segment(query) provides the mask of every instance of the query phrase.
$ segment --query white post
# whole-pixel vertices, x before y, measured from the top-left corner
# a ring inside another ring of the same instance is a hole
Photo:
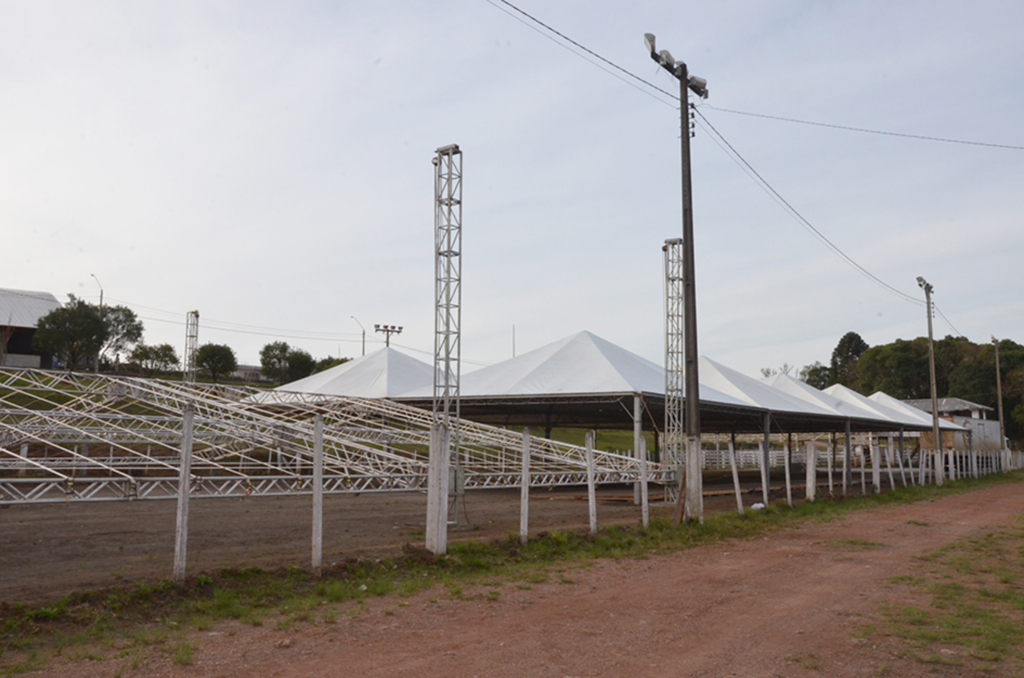
[[[529,488],[530,490],[530,448],[531,446],[529,428],[525,428],[523,432],[521,459],[522,460],[521,483],[520,543],[524,545],[528,542]]]
[[[837,450],[837,435],[833,432],[831,439],[831,450],[827,455],[828,485],[830,498],[834,497],[833,471],[834,467],[833,461]]]
[[[766,446],[764,442],[759,442],[759,454],[758,454],[761,477],[762,491],[762,500],[766,507],[768,506],[769,493],[768,478],[766,471],[766,461],[770,452],[766,451]]]
[[[431,428],[428,475],[427,518],[425,533],[426,548],[437,556],[446,554],[450,459],[449,445],[450,441],[448,428],[442,424],[433,424]]]
[[[737,504],[737,510],[740,515],[744,515],[744,509],[741,488],[738,473],[735,448],[735,433],[732,433],[730,439],[728,450],[732,475]]]
[[[596,535],[598,530],[597,521],[596,496],[594,453],[595,436],[593,431],[588,431],[586,435],[586,455],[589,517],[590,531],[590,535]]]
[[[639,467],[642,516],[642,523],[645,530],[649,525],[649,499],[648,476],[648,466],[646,444],[646,440],[641,437],[640,442],[640,446],[641,454]]]
[[[860,478],[862,494],[867,494],[866,475],[866,457],[864,451],[865,447],[861,445],[856,447],[856,451],[860,459]]]
[[[953,481],[957,480],[957,464],[958,458],[956,452],[955,447],[951,447],[947,452],[948,465],[950,480]]]
[[[879,455],[880,457],[880,445],[873,445],[869,447],[870,451],[872,466],[872,480],[873,492],[876,494],[880,494],[881,490],[881,469]]]
[[[806,467],[805,480],[806,485],[805,492],[806,501],[814,502],[816,497],[816,447],[814,441],[808,441],[805,443],[806,453],[806,458],[805,463]]]
[[[784,467],[786,490],[786,497],[788,507],[793,507],[791,477],[790,452],[790,446],[788,442],[784,446]]]
[[[639,395],[634,395],[633,420],[633,445],[634,457],[638,462],[641,458],[642,422],[642,407],[641,400]],[[638,482],[634,484],[634,503],[639,505],[642,501],[640,483]]]
[[[313,502],[312,531],[312,568],[315,576],[319,578],[322,574],[323,513],[323,443],[324,419],[322,414],[317,414],[314,423],[314,450],[312,498]]]
[[[890,484],[890,489],[895,490],[896,488],[892,465],[893,467],[892,460],[894,455],[894,451],[891,434],[886,440],[887,445],[886,446],[885,455],[886,467]]]
[[[179,586],[184,583],[186,574],[188,523],[188,511],[190,488],[190,474],[193,439],[194,413],[194,404],[190,402],[184,408],[182,426],[182,436],[180,452],[179,480],[176,524],[175,551],[173,569],[173,582]]]
[[[28,443],[22,443],[20,447],[20,455],[24,461],[19,464],[19,469],[17,475],[20,477],[24,477],[29,466],[27,462],[28,456]]]

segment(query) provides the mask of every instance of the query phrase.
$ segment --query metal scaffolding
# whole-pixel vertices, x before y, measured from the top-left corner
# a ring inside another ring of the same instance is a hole
[[[427,548],[437,554],[445,554],[448,519],[449,472],[454,448],[456,461],[454,487],[462,489],[464,473],[458,453],[460,448],[459,411],[461,341],[460,337],[461,317],[462,175],[462,153],[455,143],[437,149],[433,162],[435,169],[435,316],[434,384],[432,408],[433,428],[431,432],[426,539]]]
[[[665,427],[662,466],[665,471],[672,474],[681,473],[685,449],[684,384],[685,369],[684,354],[684,336],[683,241],[680,237],[666,240],[663,249],[665,261],[666,290],[665,305],[666,312],[665,395]],[[666,500],[674,500],[676,489],[675,484],[669,483],[666,487]]]
[[[193,402],[192,496],[209,497],[310,494],[312,490],[316,414],[323,414],[323,488],[328,494],[426,489],[432,416],[430,412],[389,401],[261,390],[251,387],[198,384],[54,371],[0,369],[0,504],[160,499],[177,498],[185,409]],[[467,490],[521,486],[521,434],[465,421],[459,422]],[[582,485],[586,482],[586,449],[533,437],[530,451],[534,486]],[[615,453],[595,452],[596,479],[598,483],[634,482],[639,475],[635,460]]]
[[[186,330],[186,338],[185,349],[183,358],[184,364],[184,372],[183,377],[185,382],[189,384],[195,384],[196,378],[196,355],[198,348],[198,325],[199,313],[196,309],[187,313]]]

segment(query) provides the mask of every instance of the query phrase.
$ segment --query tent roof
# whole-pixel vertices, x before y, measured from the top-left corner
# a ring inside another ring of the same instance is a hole
[[[858,406],[855,402],[843,400],[835,396],[815,388],[804,382],[785,374],[777,374],[768,381],[772,387],[798,399],[824,407],[838,416],[854,419],[877,421],[881,420],[877,412]]]
[[[705,383],[748,405],[774,412],[786,412],[830,416],[836,416],[835,411],[819,403],[795,397],[787,393],[718,363],[703,356],[700,360],[700,375],[702,394]]]
[[[861,407],[878,413],[879,418],[888,419],[895,424],[919,430],[930,428],[932,422],[922,423],[921,419],[908,412],[895,409],[878,400],[873,400],[856,392],[841,384],[834,384],[823,391],[847,402],[851,402]],[[942,428],[952,430],[963,430],[959,427],[946,421]]]
[[[0,326],[6,326],[26,328],[36,328],[40,318],[48,314],[55,309],[61,307],[61,303],[49,292],[6,289],[0,289]]]
[[[909,417],[919,420],[930,429],[933,423],[932,416],[910,405],[883,392],[879,391],[868,397],[872,401],[879,403],[889,408],[902,413]],[[940,419],[940,428],[952,430],[963,430],[963,427],[944,420]]]
[[[432,389],[433,383],[432,366],[415,358],[410,357],[390,347],[385,348],[294,382],[283,385],[274,390],[369,398],[393,398],[407,392],[423,388]]]

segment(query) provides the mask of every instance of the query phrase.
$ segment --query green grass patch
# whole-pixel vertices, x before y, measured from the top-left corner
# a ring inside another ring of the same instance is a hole
[[[1020,583],[1024,573],[1024,518],[1019,518],[1014,524],[982,535],[960,540],[935,551],[922,560],[930,568],[921,575],[894,578],[891,583],[906,587],[927,603],[886,608],[883,613],[889,624],[891,634],[901,638],[916,651],[913,656],[926,663],[966,665],[977,671],[1005,670],[1016,676],[1024,672],[1024,595]]]

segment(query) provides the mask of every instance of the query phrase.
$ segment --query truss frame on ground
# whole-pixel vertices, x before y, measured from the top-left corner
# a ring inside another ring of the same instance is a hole
[[[103,375],[23,369],[0,369],[0,504],[159,499],[176,498],[184,407],[190,403],[195,406],[192,474],[194,497],[274,496],[312,493],[315,414],[324,415],[324,493],[348,493],[426,490],[431,412],[391,401],[262,390],[250,387],[186,383]],[[522,435],[515,431],[460,420],[460,457],[467,489],[521,487]],[[531,487],[585,484],[587,472],[585,448],[531,437]],[[634,482],[639,476],[637,461],[627,456],[595,450],[595,475],[598,483]]]

